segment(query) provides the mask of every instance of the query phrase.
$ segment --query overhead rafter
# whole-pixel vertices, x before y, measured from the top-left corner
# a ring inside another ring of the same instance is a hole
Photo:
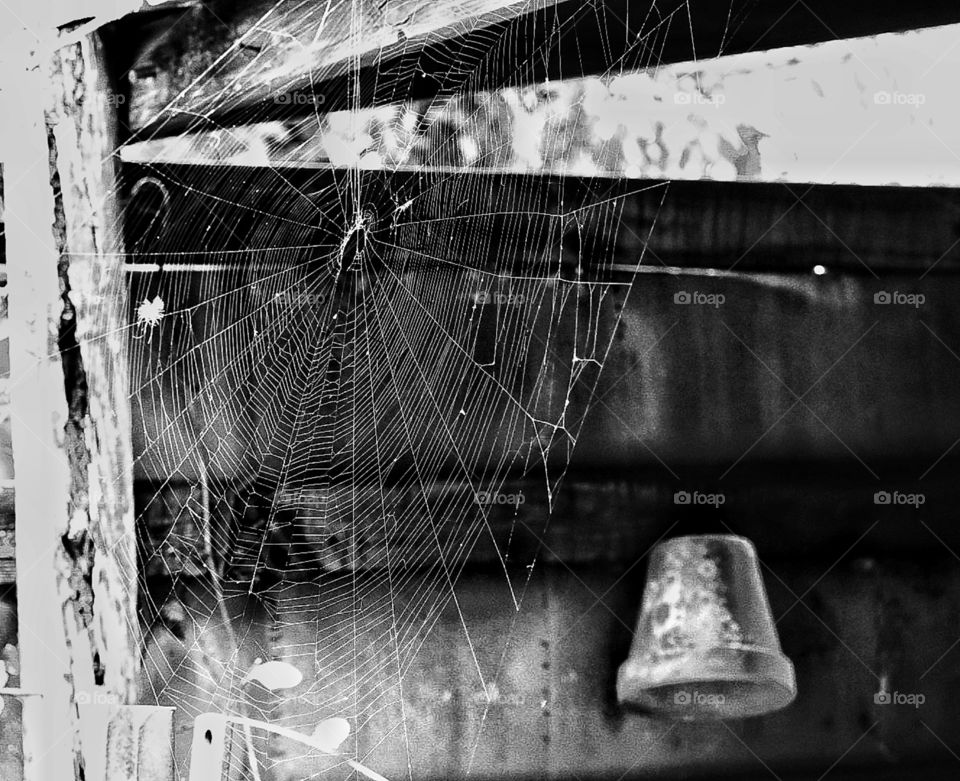
[[[955,25],[917,31],[735,55],[620,74],[553,80],[548,84],[455,94],[445,101],[417,100],[350,111],[324,122],[314,115],[151,139],[127,144],[119,151],[123,162],[320,168],[329,167],[445,175],[493,173],[642,180],[656,179],[915,186],[960,186],[960,167],[950,146],[937,140],[960,136],[960,121],[951,96],[960,59]]]
[[[157,16],[133,14],[116,23],[111,31],[120,71],[132,73],[128,109],[130,129],[141,136],[177,133],[213,124],[243,124],[254,117],[278,119],[351,106],[380,104],[443,93],[587,75],[758,50],[906,30],[960,22],[960,6],[929,0],[912,2],[853,0],[848,2],[772,0],[669,0],[650,5],[629,0],[583,3],[566,0],[465,0],[440,5],[419,0],[305,3],[246,0],[236,3],[211,2]]]
[[[460,0],[444,3],[409,0],[385,3],[374,0],[348,0],[311,3],[255,0],[237,3],[203,2],[184,13],[180,8],[159,21],[152,13],[143,35],[130,52],[129,66],[132,77],[130,115],[135,129],[159,124],[168,130],[226,111],[244,113],[249,107],[272,102],[281,109],[286,103],[275,99],[280,93],[308,90],[359,70],[401,61],[438,43],[466,39],[478,32],[542,14],[562,0]],[[133,15],[117,25],[116,41],[122,46],[137,36],[139,15]]]

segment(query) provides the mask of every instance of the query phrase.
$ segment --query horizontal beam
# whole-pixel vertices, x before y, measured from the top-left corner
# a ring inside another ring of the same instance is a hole
[[[960,488],[948,478],[958,467],[955,459],[944,465],[943,476],[917,480],[916,465],[901,463],[878,465],[885,477],[881,483],[842,464],[828,462],[752,465],[722,481],[707,467],[690,467],[676,480],[648,471],[619,478],[581,471],[568,474],[549,504],[542,479],[510,479],[495,493],[479,495],[488,527],[468,540],[473,551],[462,557],[453,546],[465,532],[452,521],[437,521],[435,541],[418,523],[425,507],[422,492],[408,488],[355,485],[281,492],[268,497],[237,493],[256,557],[246,561],[237,553],[235,579],[250,583],[254,566],[276,570],[281,556],[286,580],[313,580],[322,570],[381,570],[388,565],[412,570],[430,568],[437,560],[437,544],[453,559],[497,569],[505,555],[509,566],[520,568],[532,561],[601,567],[633,562],[662,537],[694,533],[735,533],[751,538],[771,561],[796,561],[798,550],[806,562],[832,564],[840,551],[850,549],[849,558],[867,566],[873,559],[952,561],[951,550],[960,550],[960,531],[952,513],[960,499]],[[196,523],[200,490],[186,483],[137,483],[143,574],[147,579],[203,575],[201,531]],[[441,505],[450,497],[472,493],[469,485],[453,481],[428,487],[431,505]],[[230,516],[226,506],[213,507],[215,522],[223,532]],[[277,531],[264,537],[264,526],[253,523],[273,516]],[[356,538],[356,546],[350,550],[329,540]],[[899,503],[903,496],[917,496],[922,504]],[[884,489],[891,498],[889,504],[876,494]],[[389,508],[393,521],[383,519],[383,507]],[[719,497],[710,504],[700,501],[705,496]]]
[[[770,0],[758,4],[755,0],[670,0],[640,7],[632,0],[611,0],[601,3],[483,0],[453,4],[403,3],[282,4],[274,10],[269,0],[248,0],[242,3],[201,5],[186,14],[173,14],[141,24],[137,14],[120,21],[107,32],[116,52],[118,74],[132,73],[127,106],[130,130],[143,137],[184,132],[204,126],[245,123],[371,105],[605,73],[616,73],[668,63],[710,59],[722,55],[949,24],[960,22],[960,7],[932,0],[913,2],[854,0],[850,2]],[[346,12],[356,5],[361,12],[352,22]]]
[[[369,0],[306,3],[254,0],[240,3],[201,2],[185,14],[179,11],[166,15],[166,23],[151,13],[141,41],[128,51],[133,84],[130,110],[134,125],[146,126],[157,123],[170,127],[181,122],[183,111],[189,116],[217,113],[226,94],[232,111],[267,102],[287,90],[339,78],[361,68],[377,67],[380,62],[398,59],[436,43],[461,38],[517,18],[541,12],[564,0],[458,0],[449,4],[409,0],[386,3]],[[118,23],[116,41],[139,33],[138,17],[133,15]]]
[[[561,304],[578,272],[611,286],[592,314],[580,309],[591,332],[612,340],[596,388],[590,420],[578,439],[574,459],[581,464],[683,471],[684,464],[712,462],[720,473],[743,459],[863,460],[864,474],[896,452],[914,456],[928,469],[951,447],[960,429],[958,399],[950,391],[960,376],[960,363],[954,359],[960,288],[954,229],[956,191],[822,187],[794,193],[783,186],[685,183],[634,189],[609,181],[511,177],[442,178],[372,177],[356,187],[374,220],[370,241],[384,264],[371,266],[366,306],[377,307],[391,341],[438,316],[456,325],[454,334],[431,334],[430,345],[459,344],[478,363],[488,363],[494,347],[511,348],[509,388],[525,399],[544,372],[566,377],[573,359],[584,355],[567,309],[533,324],[524,343],[508,327],[520,317]],[[300,364],[249,362],[235,352],[269,327],[277,332],[257,347],[268,360],[284,344],[296,350],[334,294],[326,266],[341,243],[353,209],[331,179],[309,171],[148,168],[169,191],[169,214],[126,242],[139,269],[131,283],[131,302],[159,296],[172,314],[150,338],[137,341],[132,376],[142,400],[134,406],[138,478],[196,473],[204,448],[182,449],[202,431],[213,479],[235,479],[281,457],[273,411],[286,387],[265,374]],[[480,462],[505,446],[494,427],[437,452],[438,463],[453,463],[459,446]],[[576,390],[541,398],[536,419],[581,421],[561,405],[586,403]],[[471,422],[495,421],[510,411],[501,392]],[[524,294],[520,310],[505,299],[481,310],[477,295],[491,292]],[[537,447],[533,426],[512,431],[508,450]],[[722,297],[722,306],[683,306],[683,293]],[[380,397],[416,408],[407,387]],[[384,342],[372,345],[386,361],[406,352]],[[627,284],[636,266],[664,270],[639,277],[628,294]],[[129,204],[131,212],[144,208],[140,230],[151,225],[148,201]],[[471,314],[482,319],[476,337],[461,334]],[[371,383],[370,366],[347,356],[363,374],[355,381]],[[380,426],[392,427],[399,418],[381,408]],[[438,373],[431,386],[447,389],[451,379]],[[396,322],[386,310],[388,297],[400,308]],[[672,274],[661,266],[694,266]],[[895,292],[898,306],[883,306]],[[404,273],[404,287],[390,287]]]
[[[129,143],[119,151],[124,162],[259,167],[351,168],[454,177],[465,174],[492,173],[641,180],[738,181],[790,183],[919,186],[960,186],[960,174],[954,152],[944,140],[960,136],[960,122],[951,97],[960,60],[954,26],[930,30],[724,57],[700,62],[692,74],[689,63],[605,76],[561,79],[528,87],[510,87],[458,95],[440,104],[424,99],[340,113],[326,122],[315,114]],[[293,103],[320,110],[311,94]]]
[[[726,481],[717,480],[716,472],[705,466],[688,468],[680,481],[649,471],[619,478],[579,471],[569,474],[554,498],[549,530],[543,530],[548,508],[542,480],[509,480],[489,505],[487,515],[495,539],[506,548],[508,539],[517,561],[532,555],[542,541],[546,546],[539,555],[541,561],[588,565],[632,561],[665,533],[733,532],[750,537],[772,559],[791,560],[799,549],[809,561],[828,560],[866,533],[853,558],[916,558],[950,556],[949,549],[960,550],[960,529],[953,521],[952,509],[960,502],[960,488],[949,478],[960,466],[955,459],[943,464],[942,476],[917,481],[916,467],[902,462],[881,466],[885,479],[883,486],[904,495],[923,495],[923,506],[876,504],[877,481],[846,466],[830,462],[753,465]],[[139,481],[135,486],[143,576],[149,579],[174,575],[203,576],[205,564],[195,556],[202,548],[202,532],[194,519],[202,514],[200,486],[184,483]],[[273,506],[280,510],[321,508],[329,504],[330,492],[308,490],[252,499],[251,518]],[[12,519],[0,519],[0,583],[12,582],[14,552]],[[318,550],[311,553],[302,536],[295,552],[299,565],[314,573],[336,562],[321,556],[321,535],[314,535]],[[376,555],[381,527],[372,525],[364,542],[366,554],[355,564],[362,569],[382,566]],[[474,564],[498,565],[499,558],[489,539],[481,539],[469,560]],[[412,545],[405,565],[415,568],[432,564],[435,547]],[[722,505],[714,506],[678,503],[675,495],[679,492],[722,495]],[[385,496],[395,508],[416,510],[417,497],[410,492],[388,487]],[[395,551],[406,548],[403,535],[390,540]],[[434,494],[457,489],[457,485],[437,486]],[[522,497],[521,502],[506,501],[506,497]],[[357,505],[365,506],[361,489]],[[218,508],[221,523],[226,509]]]
[[[474,239],[483,252],[470,251],[469,266],[496,273],[526,263],[526,273],[550,273],[544,265],[564,248],[564,263],[574,265],[583,257],[586,273],[618,270],[623,281],[639,266],[670,273],[673,267],[735,273],[809,273],[818,262],[830,270],[876,278],[880,273],[941,274],[960,271],[960,248],[955,241],[960,192],[953,189],[834,186],[792,186],[779,183],[616,181],[601,178],[533,176],[487,172],[456,175],[363,171],[359,192],[377,210],[378,230],[396,228],[390,240],[398,249],[419,250],[429,225],[434,246],[446,246],[445,260],[456,260],[459,243]],[[237,275],[236,263],[247,269],[259,263],[291,263],[310,254],[282,248],[313,244],[338,246],[349,208],[336,194],[346,174],[328,167],[291,169],[239,166],[174,166],[131,164],[124,167],[128,260],[149,270],[158,260],[173,271],[181,264],[224,274],[223,285]],[[260,235],[273,235],[268,252],[236,229],[254,218]],[[309,241],[287,220],[290,207],[318,226]],[[503,243],[521,237],[522,250],[505,253]]]

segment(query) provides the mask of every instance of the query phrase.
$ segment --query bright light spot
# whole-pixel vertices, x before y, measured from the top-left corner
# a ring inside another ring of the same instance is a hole
[[[824,275],[827,271],[826,267],[820,264],[818,264],[813,267],[813,274],[820,276]]]

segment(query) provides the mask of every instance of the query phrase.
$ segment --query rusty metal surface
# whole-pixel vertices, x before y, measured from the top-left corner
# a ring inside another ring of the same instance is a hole
[[[723,724],[675,724],[624,712],[615,705],[614,680],[618,665],[626,658],[642,589],[643,566],[594,569],[547,567],[535,571],[519,613],[512,608],[503,575],[465,574],[457,588],[464,624],[451,603],[403,674],[372,677],[358,700],[341,698],[367,670],[396,671],[395,647],[368,613],[355,638],[331,630],[329,594],[320,608],[318,585],[296,586],[270,616],[247,617],[241,657],[271,651],[296,665],[300,652],[336,660],[349,649],[348,675],[310,673],[288,696],[257,702],[275,723],[309,733],[320,718],[344,715],[357,730],[343,749],[390,779],[406,777],[408,755],[417,779],[464,778],[470,769],[497,767],[501,778],[556,778],[710,772],[746,775],[768,768],[782,776],[800,765],[825,771],[858,740],[856,750],[845,756],[845,767],[899,767],[939,757],[957,719],[957,666],[944,654],[955,640],[952,618],[960,604],[960,581],[950,561],[929,559],[925,566],[864,558],[843,561],[828,572],[798,561],[768,560],[761,548],[760,558],[784,652],[796,662],[798,698],[791,706],[764,719]],[[194,716],[218,700],[200,660],[198,645],[214,650],[220,640],[215,619],[201,639],[194,632],[214,606],[190,602],[198,624],[188,623],[183,641],[172,643],[154,635],[147,654],[159,660],[163,643],[168,661],[147,672],[163,700],[190,686],[191,702],[176,714],[178,763],[183,774],[188,763]],[[328,766],[319,756],[283,739],[264,747],[274,761],[272,781],[295,781]],[[925,694],[921,708],[877,700],[883,680],[892,692]],[[178,664],[177,648],[187,657],[175,681],[170,679],[168,663]],[[400,606],[416,592],[413,584],[393,594]],[[473,647],[466,642],[463,625],[468,626]],[[920,717],[933,733],[917,728]],[[352,609],[346,594],[341,607]],[[368,605],[380,604],[372,593]]]

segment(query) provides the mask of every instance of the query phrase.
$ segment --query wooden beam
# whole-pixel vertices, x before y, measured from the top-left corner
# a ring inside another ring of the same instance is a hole
[[[734,56],[613,75],[556,79],[533,88],[515,86],[458,94],[445,101],[417,100],[351,111],[325,119],[315,114],[133,142],[119,150],[124,162],[259,167],[350,168],[453,178],[486,173],[590,177],[610,179],[919,186],[960,186],[960,168],[952,150],[935,139],[960,136],[960,121],[950,98],[960,60],[954,27],[852,41],[841,41]],[[261,119],[276,118],[268,110]]]
[[[547,9],[562,0],[460,0],[450,3],[433,3],[422,0],[401,0],[385,3],[369,0],[307,3],[257,0],[240,4],[216,2],[201,4],[186,14],[170,14],[167,24],[149,35],[130,63],[133,85],[130,113],[135,125],[144,126],[173,119],[178,124],[184,110],[194,115],[215,112],[224,98],[235,108],[266,101],[295,84],[299,89],[321,80],[340,78],[354,70],[404,56],[438,41],[452,40]],[[124,30],[136,29],[136,15],[122,24]],[[248,93],[236,100],[239,92]]]
[[[114,129],[111,124],[100,49],[95,41],[87,39],[69,48],[10,63],[0,87],[6,121],[0,145],[5,183],[7,274],[12,294],[9,301],[10,367],[9,391],[15,473],[16,571],[23,689],[42,695],[24,697],[24,779],[81,778],[83,740],[77,730],[76,702],[96,691],[119,703],[134,699],[138,652],[128,395],[123,334],[118,318],[126,311],[116,211],[112,210]]]
[[[72,700],[75,688],[93,683],[92,658],[84,658],[83,647],[70,646],[70,639],[80,638],[77,591],[69,582],[75,566],[62,541],[70,532],[71,472],[64,446],[64,430],[68,416],[57,338],[61,306],[57,266],[59,253],[51,230],[55,209],[49,178],[47,135],[44,117],[45,74],[25,61],[9,66],[2,83],[3,116],[8,117],[0,143],[5,179],[7,263],[11,286],[18,290],[9,303],[11,383],[10,398],[16,490],[17,545],[16,549],[21,687],[41,695],[23,698],[24,781],[75,778],[80,760],[76,733],[76,713]]]
[[[8,297],[6,293],[6,274],[2,277],[4,287],[0,289],[0,458],[7,469],[0,480],[0,586],[15,583],[15,563],[14,505],[15,499],[14,478],[11,468],[13,456],[12,451],[11,425],[9,415],[9,338]],[[0,172],[0,260],[4,260],[2,202],[2,172]]]
[[[61,257],[65,304],[60,344],[70,403],[69,444],[75,455],[72,501],[77,515],[82,517],[93,550],[90,576],[93,602],[92,633],[106,691],[120,703],[135,703],[139,637],[136,615],[137,580],[132,492],[132,450],[128,371],[126,282],[119,212],[115,202],[118,182],[115,149],[117,132],[102,45],[93,35],[74,46],[60,49],[55,57],[54,105],[50,114],[63,209],[65,250]]]
[[[85,781],[175,781],[172,728],[174,708],[143,705],[117,705],[105,697],[106,703],[98,701],[81,703],[79,707],[81,719],[80,728],[85,747],[90,747],[85,753]],[[209,778],[220,780],[216,775]]]
[[[598,3],[475,0],[443,6],[411,0],[400,3],[282,4],[276,7],[267,0],[248,0],[237,4],[212,3],[141,26],[137,14],[117,23],[110,34],[117,47],[119,73],[132,73],[128,105],[130,130],[143,136],[178,133],[208,125],[241,124],[257,119],[279,119],[360,105],[375,105],[424,97],[648,67],[665,63],[708,59],[721,55],[956,23],[960,20],[960,8],[934,0],[914,2],[854,0],[850,2],[757,0],[669,0],[655,4],[616,0]]]
[[[502,272],[504,264],[538,268],[577,232],[580,253],[589,264],[592,247],[625,278],[639,263],[651,270],[702,269],[757,273],[809,273],[817,262],[836,272],[872,277],[879,273],[942,274],[960,271],[960,247],[955,243],[960,191],[950,188],[900,188],[841,186],[798,186],[770,183],[628,181],[586,177],[530,176],[479,171],[469,174],[469,187],[460,175],[418,177],[419,171],[398,171],[387,174],[364,170],[359,191],[385,202],[380,222],[386,227],[397,213],[396,235],[390,240],[401,248],[418,249],[417,223],[431,223],[432,241],[451,242],[447,258],[454,259],[461,243],[473,236],[481,250],[471,252],[469,266]],[[123,191],[129,195],[145,177],[162,184],[168,197],[163,225],[186,227],[158,231],[155,211],[159,196],[153,186],[140,188],[137,197],[126,196],[126,235],[132,264],[162,260],[167,268],[222,273],[224,285],[238,272],[227,261],[297,263],[305,254],[282,250],[286,236],[284,204],[294,192],[309,194],[296,203],[307,214],[318,214],[316,243],[340,241],[335,232],[346,217],[341,204],[331,195],[344,173],[331,168],[278,169],[270,166],[179,166],[132,164],[123,167]],[[244,241],[235,226],[255,213],[260,228],[278,237],[269,257]],[[505,253],[491,236],[523,236],[524,250]],[[568,219],[542,220],[541,205],[559,215],[559,203],[578,204]],[[606,218],[621,207],[620,222],[612,228]],[[601,264],[584,268],[585,273],[606,270]],[[304,244],[295,234],[289,234],[291,246]]]
[[[874,465],[884,476],[879,482],[856,465],[808,462],[752,464],[722,480],[710,464],[687,465],[676,479],[655,469],[591,471],[586,463],[568,474],[549,502],[542,478],[509,479],[484,504],[482,521],[490,527],[469,540],[464,558],[472,565],[497,568],[503,555],[518,568],[531,561],[600,567],[633,562],[662,536],[689,533],[736,533],[751,538],[770,560],[790,561],[800,550],[808,561],[830,564],[838,553],[866,535],[854,554],[862,559],[951,560],[950,550],[960,550],[960,531],[952,513],[960,499],[960,488],[950,479],[959,466],[956,458],[943,463],[943,471],[920,481],[915,464],[889,461]],[[228,539],[227,529],[248,528],[253,549],[266,552],[255,564],[268,569],[283,561],[283,577],[289,581],[312,581],[325,570],[384,570],[389,549],[391,566],[411,571],[428,569],[436,563],[437,549],[416,520],[422,517],[423,491],[404,487],[353,484],[257,496],[236,488],[233,504],[218,496],[212,509],[218,539]],[[198,509],[196,488],[184,483],[139,482],[136,488],[140,512],[144,578],[150,581],[203,577],[202,533],[195,521]],[[453,479],[431,485],[426,492],[433,506],[463,506],[471,486]],[[439,544],[452,558],[464,532],[443,521],[437,527]],[[877,503],[877,490],[922,497],[922,505]],[[677,500],[681,493],[722,496],[715,505]],[[233,575],[250,583],[254,560]],[[345,538],[359,540],[352,549],[341,543]],[[267,519],[273,517],[275,530],[267,534]],[[384,506],[392,518],[384,520]]]

